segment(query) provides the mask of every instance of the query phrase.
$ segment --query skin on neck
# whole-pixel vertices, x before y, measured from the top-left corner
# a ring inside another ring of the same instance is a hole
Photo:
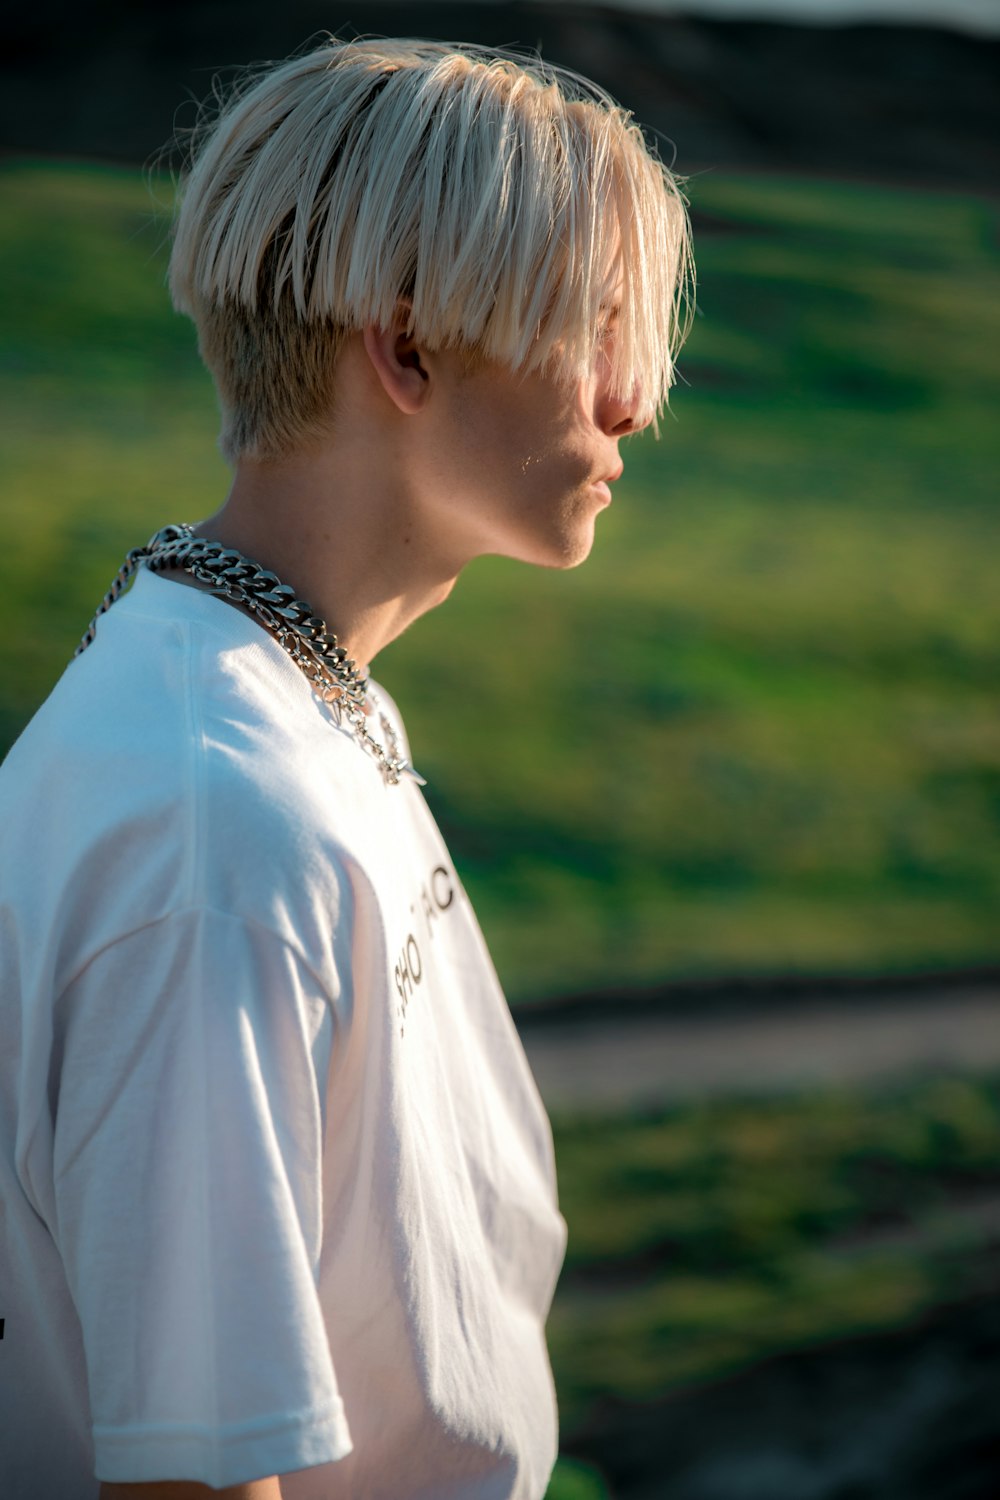
[[[362,669],[415,619],[448,597],[459,572],[471,556],[455,536],[447,546],[422,523],[418,495],[423,483],[414,420],[427,404],[418,359],[398,330],[382,333],[373,329],[349,339],[339,359],[336,412],[325,436],[286,456],[269,460],[242,459],[236,464],[230,492],[220,510],[195,528],[197,534],[233,547],[273,571],[313,607]]]
[[[605,485],[622,471],[617,439],[641,427],[634,402],[610,394],[607,358],[598,358],[589,377],[570,381],[471,362],[460,350],[431,351],[406,334],[405,307],[392,327],[350,335],[338,360],[335,396],[326,433],[281,459],[239,461],[228,497],[219,511],[194,529],[237,550],[274,572],[316,611],[362,670],[415,619],[447,598],[462,568],[475,557],[492,552],[551,567],[573,566],[588,556],[597,514],[611,497]]]

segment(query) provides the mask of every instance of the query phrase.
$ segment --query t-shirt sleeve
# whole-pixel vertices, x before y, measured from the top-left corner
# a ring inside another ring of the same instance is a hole
[[[202,909],[175,913],[115,943],[94,958],[61,999],[53,1065],[55,1232],[82,1329],[90,1397],[97,1479],[120,1482],[185,1478],[220,1487],[337,1460],[352,1449],[316,1289],[321,1248],[324,1069],[336,1020],[323,986],[297,953],[277,935],[224,913]]]

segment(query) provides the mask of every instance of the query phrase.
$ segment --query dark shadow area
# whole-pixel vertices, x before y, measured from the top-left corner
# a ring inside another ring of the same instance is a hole
[[[0,149],[140,162],[162,149],[173,119],[181,131],[195,123],[194,102],[208,94],[214,73],[226,77],[249,60],[282,57],[324,31],[429,37],[541,50],[543,56],[595,78],[663,138],[668,161],[676,141],[680,172],[704,166],[794,168],[939,186],[995,189],[1000,161],[998,74],[1000,39],[922,27],[879,25],[824,27],[658,15],[611,6],[571,4],[326,3],[303,0],[281,6],[223,0],[135,6],[117,0],[86,12],[61,0],[42,8],[21,7],[5,21],[0,69]]]
[[[609,1401],[594,1414],[587,1431],[565,1435],[564,1450],[601,1467],[615,1500],[869,1500],[995,1500],[1000,1480],[1000,1301],[990,1300],[941,1310],[914,1328],[775,1358],[732,1380],[641,1405]]]

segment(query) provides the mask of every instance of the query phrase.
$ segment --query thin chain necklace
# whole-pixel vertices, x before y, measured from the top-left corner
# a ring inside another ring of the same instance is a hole
[[[138,568],[143,565],[155,572],[181,570],[210,587],[213,594],[247,610],[269,631],[305,675],[315,693],[339,726],[346,719],[360,744],[376,759],[386,784],[395,785],[404,777],[426,784],[401,753],[398,737],[388,716],[379,709],[379,721],[385,740],[384,746],[368,729],[369,708],[379,707],[368,682],[320,617],[274,574],[237,551],[195,536],[192,525],[178,524],[159,529],[145,546],[130,550],[74,654],[78,656],[95,640],[97,621],[121,595]]]

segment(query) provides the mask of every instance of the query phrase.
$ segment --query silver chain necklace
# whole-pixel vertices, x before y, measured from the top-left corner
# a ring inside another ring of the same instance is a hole
[[[397,734],[385,713],[379,710],[379,723],[385,738],[385,746],[367,728],[369,709],[378,705],[367,681],[320,617],[273,573],[221,543],[196,537],[190,524],[175,524],[159,529],[145,546],[130,550],[75,652],[78,657],[95,639],[97,622],[120,596],[141,565],[154,572],[183,571],[211,588],[213,594],[245,609],[265,627],[300,668],[338,726],[346,719],[360,744],[374,757],[387,784],[396,785],[404,775],[422,785],[427,784],[402,755]]]

